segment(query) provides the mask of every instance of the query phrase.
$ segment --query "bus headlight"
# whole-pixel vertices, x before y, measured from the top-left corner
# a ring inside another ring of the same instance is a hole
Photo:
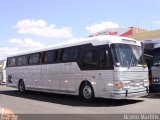
[[[153,83],[160,83],[160,79],[158,78],[153,78]]]
[[[123,86],[123,85],[122,81],[115,81],[114,84],[114,89],[118,90],[122,90]]]
[[[143,83],[145,87],[149,86],[149,80],[143,80]]]
[[[125,89],[129,89],[130,87],[130,81],[123,81],[123,88]]]

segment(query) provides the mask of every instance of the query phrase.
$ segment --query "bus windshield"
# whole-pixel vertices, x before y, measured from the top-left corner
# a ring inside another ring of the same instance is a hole
[[[127,44],[115,44],[111,45],[111,47],[113,55],[115,65],[117,65],[118,62],[120,66],[123,67],[132,67],[142,65],[142,50],[140,46],[133,45]]]

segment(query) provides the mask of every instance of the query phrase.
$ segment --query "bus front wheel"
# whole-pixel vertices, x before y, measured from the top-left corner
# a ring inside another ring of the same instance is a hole
[[[80,96],[82,100],[87,101],[92,101],[94,98],[94,92],[93,88],[91,84],[87,82],[86,82],[82,84],[80,90]]]

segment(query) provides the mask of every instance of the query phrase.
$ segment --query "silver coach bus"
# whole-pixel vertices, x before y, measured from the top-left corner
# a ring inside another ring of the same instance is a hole
[[[143,66],[142,56],[143,56],[140,42],[130,38],[113,36],[103,35],[101,36],[92,37],[86,38],[82,38],[73,42],[68,42],[63,44],[51,46],[50,47],[34,50],[11,55],[7,57],[7,65],[6,69],[7,77],[7,86],[19,88],[17,89],[21,92],[24,92],[25,90],[29,90],[47,92],[65,94],[79,95],[83,100],[90,101],[95,97],[108,98],[123,99],[133,97],[138,97],[147,95],[148,91],[148,69]]]

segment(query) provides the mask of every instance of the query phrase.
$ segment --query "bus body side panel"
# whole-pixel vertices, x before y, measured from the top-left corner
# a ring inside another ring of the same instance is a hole
[[[111,84],[113,83],[113,71],[100,70],[84,71],[80,70],[78,64],[75,62],[71,62],[73,63],[65,63],[48,65],[44,65],[42,68],[42,72],[43,84],[44,90],[52,92],[70,94],[75,95],[79,95],[79,90],[80,84],[84,81],[89,81],[92,85],[95,93],[95,97],[101,97],[102,94],[105,98],[107,96],[108,92],[112,89],[113,89]]]
[[[17,68],[15,67],[8,67],[6,68],[7,80],[7,84],[6,85],[10,87],[13,87],[18,88],[18,82],[17,77],[18,79],[17,72]],[[10,83],[9,81],[10,79]],[[18,74],[19,74],[19,73],[18,72]]]
[[[94,96],[99,97],[106,98],[110,98],[110,94],[113,89],[113,70],[101,70],[96,72],[100,73],[99,74],[99,80],[97,80],[97,84],[98,83],[96,90],[97,88],[97,94]]]
[[[42,80],[41,69],[41,65],[35,65],[31,66],[27,66],[24,70],[24,73],[26,77],[24,78],[27,78],[23,81],[26,81],[27,84],[26,85],[27,88],[41,88],[43,86],[41,82]]]
[[[57,92],[67,93],[71,93],[75,94],[76,90],[75,83],[76,83],[77,75],[79,75],[80,71],[77,66],[76,63],[72,62],[73,63],[63,63],[53,64],[43,65],[42,68],[42,77],[43,85],[44,89]]]
[[[30,66],[14,67],[10,67],[6,68],[7,74],[7,76],[11,76],[12,82],[13,83],[9,83],[7,80],[7,85],[9,86],[18,88],[18,84],[19,80],[23,80],[25,85],[26,89],[37,88],[41,86],[41,65],[37,65],[35,66]]]

